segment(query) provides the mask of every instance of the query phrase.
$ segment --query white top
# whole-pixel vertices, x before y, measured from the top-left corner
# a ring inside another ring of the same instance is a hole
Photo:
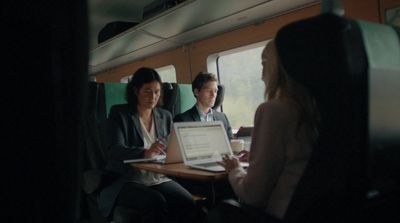
[[[213,113],[211,108],[210,108],[208,113],[205,113],[199,109],[200,108],[196,105],[197,110],[199,114],[201,122],[210,122],[214,121],[213,117]]]
[[[156,185],[165,182],[172,180],[168,178],[163,174],[155,173],[153,172],[140,169],[137,169],[136,173],[132,176],[131,180],[134,182],[148,186]],[[143,137],[144,147],[145,149],[149,149],[151,146],[156,140],[156,136],[154,122],[154,118],[152,121],[150,132],[148,132],[141,118],[139,118],[141,126],[141,129]]]
[[[269,214],[279,219],[283,219],[293,194],[311,155],[312,148],[309,143],[299,141],[298,138],[304,138],[304,131],[300,131],[298,136],[296,130],[297,114],[293,111],[295,110],[290,104],[275,100],[271,100],[260,105],[255,113],[254,128],[252,134],[252,142],[250,150],[250,156],[249,165],[247,171],[240,167],[231,171],[229,175],[229,180],[236,195],[247,204],[263,209]]]

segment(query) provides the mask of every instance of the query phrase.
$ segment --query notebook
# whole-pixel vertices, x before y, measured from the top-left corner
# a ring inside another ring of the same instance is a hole
[[[168,142],[165,152],[166,150],[166,156],[165,154],[161,154],[151,158],[135,159],[124,160],[123,162],[125,163],[146,162],[152,162],[165,164],[178,163],[183,162],[181,154],[181,152],[178,147],[177,137],[174,129],[172,131],[168,138]]]
[[[215,172],[226,171],[223,167],[216,162],[222,160],[223,155],[233,155],[225,129],[221,121],[215,121],[213,122],[184,122],[174,123],[174,128],[183,160],[185,165],[193,168]],[[249,164],[242,164],[245,166]]]

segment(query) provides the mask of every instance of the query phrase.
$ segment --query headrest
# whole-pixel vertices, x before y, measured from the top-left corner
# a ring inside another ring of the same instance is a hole
[[[88,115],[89,115],[96,121],[101,122],[105,120],[107,116],[105,102],[104,88],[104,84],[91,81],[87,84],[89,84],[88,91],[87,105],[87,109]]]
[[[285,217],[287,222],[317,222],[334,213],[343,213],[342,208],[343,200],[349,201],[351,196],[357,197],[362,189],[356,192],[350,190],[353,183],[357,185],[359,178],[354,178],[360,172],[358,151],[362,148],[367,148],[365,134],[367,104],[368,66],[364,45],[359,26],[353,20],[327,13],[321,15],[295,22],[281,28],[278,32],[275,39],[276,46],[281,65],[290,77],[305,87],[314,99],[320,115],[319,136],[312,153],[311,158],[293,196]],[[339,194],[344,196],[334,196]]]
[[[176,114],[180,113],[180,112],[179,87],[177,83],[162,82],[163,98],[163,103],[162,108],[163,108],[171,112],[172,116],[176,115]]]
[[[213,107],[211,108],[216,109],[218,109],[220,107],[223,102],[224,98],[224,94],[225,88],[223,85],[219,84],[218,86],[218,90],[215,102]]]
[[[356,118],[365,117],[360,115],[361,112],[365,112],[365,108],[368,82],[368,64],[360,29],[356,22],[349,19],[331,14],[324,14],[289,24],[280,29],[275,39],[276,46],[279,58],[284,69],[290,77],[306,88],[308,92],[312,95],[319,110],[322,122],[321,125],[335,132],[346,125],[346,122],[354,122]]]
[[[179,94],[180,112],[184,112],[185,111],[193,107],[193,106],[196,102],[196,99],[192,91],[192,84],[179,84]],[[175,114],[178,114],[179,112],[178,113]]]
[[[114,83],[108,82],[110,83],[103,83],[104,87],[105,101],[107,116],[108,118],[108,115],[112,106],[118,104],[123,104],[127,103],[126,96],[126,91],[127,83]]]
[[[314,17],[289,24],[280,29],[275,40],[279,57],[284,68],[288,73],[290,77],[304,85],[310,90],[316,95],[321,95],[320,89],[340,91],[339,86],[343,86],[343,81],[347,81],[353,76],[365,72],[366,67],[366,63],[364,47],[360,37],[360,32],[356,23],[346,18],[337,16],[332,14],[323,14]]]

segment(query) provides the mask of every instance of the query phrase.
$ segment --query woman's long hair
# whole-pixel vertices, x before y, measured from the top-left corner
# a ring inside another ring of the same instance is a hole
[[[272,75],[270,75],[265,91],[265,97],[268,102],[268,100],[277,99],[287,101],[292,104],[297,110],[296,112],[298,116],[297,119],[298,120],[296,130],[298,139],[301,139],[298,132],[302,129],[305,129],[306,137],[307,141],[311,142],[315,142],[318,136],[319,114],[313,98],[305,88],[291,78],[289,76],[280,62],[276,49],[275,42],[273,40],[267,44],[274,44],[270,46],[274,52],[275,57],[270,59],[269,63],[273,63],[268,68]]]

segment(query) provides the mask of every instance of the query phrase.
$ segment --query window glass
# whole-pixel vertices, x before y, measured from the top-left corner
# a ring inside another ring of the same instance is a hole
[[[176,71],[174,66],[173,65],[170,65],[166,66],[154,69],[159,73],[159,74],[161,78],[162,82],[167,82],[176,83]],[[130,79],[131,75],[121,78],[120,81],[122,83],[128,83]]]
[[[128,83],[131,77],[131,75],[123,77],[120,79],[120,83]]]
[[[176,71],[174,66],[173,65],[169,65],[167,66],[166,66],[155,69],[159,74],[161,78],[162,82],[167,82],[176,83]]]
[[[260,103],[264,102],[264,93],[265,89],[264,84],[261,79],[262,68],[261,61],[261,54],[266,42],[263,42],[220,53],[216,56],[214,56],[216,60],[215,64],[219,79],[219,82],[225,86],[225,92],[222,110],[228,117],[230,123],[233,129],[237,129],[243,125],[252,125],[256,109]]]

